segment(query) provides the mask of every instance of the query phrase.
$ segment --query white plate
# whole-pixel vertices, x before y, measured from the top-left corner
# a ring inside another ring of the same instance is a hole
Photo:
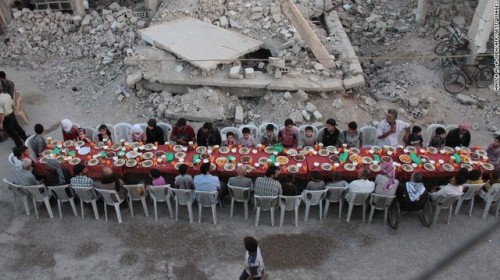
[[[83,147],[79,149],[78,152],[79,155],[85,155],[89,153],[90,151],[90,147]]]

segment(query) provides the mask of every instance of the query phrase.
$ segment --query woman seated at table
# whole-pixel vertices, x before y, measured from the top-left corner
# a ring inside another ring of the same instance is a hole
[[[60,164],[58,160],[53,159],[49,159],[46,163],[46,168],[47,166],[48,172],[47,177],[46,177],[44,182],[46,186],[58,186],[68,184],[70,184],[71,176],[70,171],[66,169],[62,169]]]
[[[111,190],[115,190],[118,194],[120,198],[121,199],[125,199],[126,195],[127,195],[127,191],[123,186],[123,181],[115,176],[113,173],[111,168],[107,167],[103,167],[102,171],[103,173],[103,177],[100,182],[96,183],[96,188],[100,189]]]
[[[136,124],[132,126],[131,133],[131,138],[132,142],[145,142],[146,140],[146,134],[139,124]]]
[[[109,141],[112,142],[111,132],[105,124],[103,124],[99,126],[99,132],[96,137],[96,142],[105,142],[105,143]]]
[[[89,143],[93,141],[91,139],[87,137],[86,130],[83,128],[79,128],[78,131],[78,136],[77,141],[84,141],[85,143]]]
[[[63,119],[61,122],[62,134],[64,142],[65,141],[72,140],[76,140],[78,137],[78,127],[71,122],[71,121],[67,119]]]
[[[384,162],[380,165],[381,167],[380,175],[378,174],[375,179],[375,192],[376,194],[392,196],[396,193],[399,182],[395,178],[395,169],[391,162]]]

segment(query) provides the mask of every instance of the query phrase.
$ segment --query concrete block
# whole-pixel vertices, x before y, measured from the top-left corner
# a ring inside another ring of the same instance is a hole
[[[118,97],[116,97],[119,102],[124,102],[125,100],[125,95],[124,97],[121,93],[116,96]]]
[[[321,63],[315,62],[314,61],[313,66],[316,71],[320,71],[325,69],[325,68]]]
[[[183,71],[184,68],[183,67],[181,64],[177,64],[179,65],[176,65],[175,70],[175,72],[179,73]]]
[[[362,75],[356,75],[358,76],[351,77],[343,80],[343,85],[345,89],[347,89],[359,87],[364,86],[365,82],[365,81]]]
[[[22,11],[16,10],[18,11],[14,11],[13,14],[13,18],[16,19],[17,19],[22,15]]]
[[[296,97],[301,101],[307,101],[308,99],[308,94],[304,91],[299,89],[296,93]]]
[[[224,28],[227,28],[229,24],[229,22],[226,16],[222,16],[221,18],[220,16],[219,23],[220,21],[220,26]]]
[[[112,3],[107,7],[111,10],[116,12],[120,10],[121,6],[118,3],[114,2]]]
[[[285,68],[285,60],[281,58],[269,57],[269,65],[279,68]]]
[[[237,104],[235,111],[235,115],[234,119],[235,123],[243,123],[244,116],[243,111],[243,110],[242,106],[238,105]]]
[[[104,33],[104,35],[105,39],[109,47],[113,46],[116,41],[116,39],[112,31],[110,30],[109,30]]]
[[[322,114],[318,111],[317,110],[313,112],[313,115],[316,120],[321,120],[323,118]]]
[[[244,70],[245,74],[245,78],[247,79],[251,79],[255,78],[255,73],[253,68],[245,68]]]
[[[241,66],[232,66],[229,73],[229,77],[233,79],[242,79],[243,77],[244,76],[240,73],[241,69]]]
[[[287,91],[286,93],[285,91],[283,98],[287,100],[293,99],[292,98],[292,97],[291,93]]]
[[[305,121],[309,121],[311,118],[311,117],[310,113],[306,110],[302,110],[301,113],[303,117],[303,118]]]
[[[317,109],[315,105],[310,102],[307,102],[306,107],[306,109],[307,111],[312,113],[313,112],[317,110],[315,109]]]
[[[127,85],[130,87],[132,87],[143,78],[143,73],[141,71],[137,71],[127,76],[126,81]]]
[[[91,21],[91,15],[87,14],[83,19],[81,25],[84,26],[89,25]]]

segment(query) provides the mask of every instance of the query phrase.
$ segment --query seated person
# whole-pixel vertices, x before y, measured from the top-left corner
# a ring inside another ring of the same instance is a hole
[[[21,163],[21,168],[17,168],[15,172],[15,176],[13,182],[15,184],[22,186],[28,186],[39,185],[40,183],[41,182],[37,181],[35,177],[31,171],[32,164],[32,160],[28,158],[24,158]]]
[[[239,143],[244,147],[250,147],[248,148],[255,147],[257,144],[254,138],[251,134],[250,128],[246,127],[245,126],[242,130],[243,137],[240,140],[239,138]]]
[[[321,181],[321,174],[318,172],[313,171],[313,172],[310,173],[311,181],[309,181],[306,187],[306,190],[314,191],[319,190],[324,190],[325,188],[325,183],[322,179]]]
[[[495,168],[500,168],[500,135],[496,135],[492,143],[486,149],[488,160]]]
[[[326,121],[325,129],[323,129],[318,132],[317,141],[318,143],[322,143],[325,147],[328,146],[339,146],[340,136],[340,131],[336,128],[337,124],[335,119],[331,118]]]
[[[119,198],[122,200],[126,198],[127,193],[127,189],[123,187],[123,181],[116,177],[113,173],[111,169],[111,168],[106,166],[102,168],[103,176],[101,180],[101,181],[97,183],[95,187],[98,189],[111,190],[115,190],[118,194]],[[114,199],[113,195],[112,196]]]
[[[348,187],[349,184],[344,180],[342,180],[342,177],[340,172],[336,171],[331,174],[331,179],[332,181],[327,184],[326,187],[327,188],[346,187]]]
[[[462,122],[459,126],[459,127],[448,132],[445,142],[446,146],[454,147],[458,147],[462,146],[467,147],[470,145],[471,137],[470,130],[469,132],[470,126],[467,122]]]
[[[155,186],[161,186],[166,185],[165,179],[162,177],[160,172],[158,169],[152,168],[149,173],[150,177],[152,180],[152,185]]]
[[[38,157],[42,155],[42,151],[46,148],[47,145],[45,140],[43,136],[44,129],[43,125],[40,124],[36,124],[34,128],[36,134],[33,139],[31,145],[36,156]]]
[[[482,179],[482,173],[480,169],[476,169],[469,172],[467,184],[484,184],[483,180]]]
[[[67,119],[63,119],[61,122],[62,134],[64,142],[65,141],[72,140],[76,140],[78,136],[78,127],[71,122],[71,121]]]
[[[188,167],[189,166],[185,164],[181,164],[179,167],[179,172],[180,174],[175,177],[174,187],[178,189],[194,189],[194,185],[192,176],[187,174]]]
[[[132,126],[131,133],[131,141],[134,142],[142,142],[144,143],[147,139],[147,138],[146,134],[142,128],[139,124],[135,124]]]
[[[484,194],[486,194],[494,184],[500,184],[500,168],[497,168],[491,172],[491,178],[483,187],[481,192]]]
[[[278,138],[276,134],[274,132],[275,128],[274,125],[270,124],[269,123],[266,127],[266,130],[264,134],[262,135],[260,140],[262,145],[267,146],[273,145],[277,143],[278,142]]]
[[[197,133],[197,144],[200,146],[212,146],[219,145],[219,147],[222,143],[221,135],[219,130],[218,129],[213,127],[213,124],[209,122],[205,122],[202,128],[199,129]]]
[[[280,182],[275,179],[279,176],[279,168],[275,166],[270,166],[266,171],[265,177],[260,177],[256,178],[254,186],[254,194],[261,196],[276,196],[282,194],[282,190]]]
[[[184,145],[188,145],[189,142],[193,142],[196,140],[194,130],[191,126],[187,124],[187,120],[184,118],[179,118],[174,128],[173,129],[171,136],[171,140],[177,144]]]
[[[429,147],[433,147],[439,149],[443,148],[445,145],[446,132],[444,128],[443,127],[439,127],[435,129],[435,134],[431,139],[429,145]]]
[[[293,148],[297,147],[298,136],[298,132],[296,128],[294,126],[293,120],[289,119],[286,119],[283,128],[281,128],[278,134],[278,141],[282,143],[283,147],[288,148]]]
[[[105,124],[101,124],[99,127],[97,136],[96,137],[95,141],[98,142],[106,142],[104,143],[112,142],[111,132]]]
[[[49,159],[46,163],[46,168],[47,166],[48,172],[47,177],[46,177],[44,182],[46,186],[58,186],[68,184],[70,184],[71,176],[69,170],[61,168],[61,164],[57,160],[53,159]]]
[[[286,178],[285,179],[281,184],[282,184],[282,195],[285,196],[295,196],[300,195],[300,190],[298,189],[296,181],[295,176],[294,174],[287,174]]]
[[[314,133],[313,127],[311,126],[307,126],[305,129],[304,134],[299,137],[298,146],[296,147],[303,148],[304,146],[308,146],[313,147],[316,143],[316,136]]]
[[[15,147],[12,149],[14,157],[13,156],[13,161],[16,168],[16,169],[21,168],[23,158],[30,158],[28,148],[25,146],[18,146],[20,147]]]
[[[404,143],[408,146],[413,146],[416,148],[422,148],[423,146],[423,139],[421,135],[422,130],[420,126],[415,126],[412,128],[412,132],[408,137],[408,139],[406,143]]]
[[[224,146],[237,146],[238,144],[238,140],[236,140],[235,134],[232,132],[230,131],[226,133],[226,140],[221,144]]]
[[[359,171],[358,175],[359,179],[357,180],[352,181],[349,185],[349,187],[348,191],[346,195],[346,200],[349,202],[352,197],[352,193],[354,192],[363,193],[370,193],[374,191],[375,187],[375,183],[369,180],[370,174],[370,173],[369,169],[365,168],[361,168]]]
[[[84,141],[85,143],[89,143],[93,141],[91,139],[87,137],[86,130],[83,128],[79,128],[78,131],[78,136],[76,140],[79,141]]]
[[[424,185],[422,176],[418,173],[413,173],[409,181],[405,183],[399,185],[397,189],[396,195],[402,209],[409,211],[420,210],[424,207],[428,193]]]
[[[228,185],[235,186],[235,187],[248,188],[253,189],[253,183],[251,179],[245,176],[247,173],[246,167],[242,165],[237,168],[237,175],[238,176],[229,178]]]
[[[466,177],[458,175],[452,178],[451,178],[448,184],[440,187],[439,191],[431,193],[431,200],[436,201],[439,196],[442,195],[459,195],[463,194],[463,187],[462,185],[467,182],[467,177]]]
[[[195,190],[202,191],[219,191],[221,188],[219,178],[216,176],[212,175],[209,173],[211,164],[209,163],[203,163],[200,168],[200,170],[201,174],[194,177],[194,184]]]
[[[90,178],[86,176],[87,170],[87,169],[84,164],[80,163],[74,166],[73,170],[74,176],[70,181],[71,186],[76,188],[81,187],[93,187],[95,186],[95,182]]]
[[[381,169],[380,174],[377,175],[375,179],[375,193],[377,194],[390,196],[395,195],[399,182],[395,178],[395,169],[391,162],[384,162],[380,165]]]
[[[156,143],[160,144],[164,144],[165,140],[164,136],[163,131],[160,127],[157,126],[157,121],[154,119],[149,119],[147,124],[148,126],[146,130],[146,143],[148,144],[152,144]]]
[[[340,134],[340,144],[345,144],[350,148],[354,147],[357,148],[361,148],[362,146],[362,139],[363,135],[362,132],[358,131],[357,128],[358,126],[356,122],[353,121],[348,123],[348,129],[344,131]]]

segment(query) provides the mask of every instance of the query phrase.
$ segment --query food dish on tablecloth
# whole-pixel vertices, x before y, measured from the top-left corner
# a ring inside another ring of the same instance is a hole
[[[460,152],[463,153],[468,153],[466,154],[471,153],[471,149],[468,147],[461,147]]]
[[[289,161],[289,159],[287,157],[283,156],[280,156],[276,157],[276,162],[277,162],[281,165],[286,165]]]
[[[69,147],[73,147],[75,143],[76,142],[72,140],[68,140],[64,142],[63,145],[63,146],[67,148]]]
[[[94,148],[97,149],[101,149],[105,146],[104,142],[98,141],[100,142],[96,142],[94,145]]]
[[[107,152],[105,156],[107,159],[110,159],[116,156],[116,153],[111,151],[112,152]]]
[[[353,154],[360,154],[360,150],[357,148],[350,148],[349,151],[350,152]]]
[[[297,173],[299,169],[296,165],[291,165],[287,167],[288,172],[293,173]]]
[[[327,163],[322,163],[321,165],[321,169],[327,171],[333,170],[332,169],[333,166],[331,164]]]
[[[205,159],[209,159],[211,156],[209,154],[205,153],[203,154],[201,154],[200,157],[202,160]]]
[[[423,155],[419,157],[420,159],[423,163],[427,163],[430,162],[430,158],[426,156],[423,156]]]
[[[435,171],[435,167],[434,164],[432,164],[428,162],[429,163],[425,163],[423,167],[425,167],[423,168],[429,171]]]
[[[405,172],[413,172],[414,170],[414,168],[409,164],[404,164],[403,163],[402,168]]]
[[[267,147],[263,150],[268,154],[272,154],[274,151],[274,147],[270,146]]]
[[[377,146],[373,146],[369,149],[371,150],[375,153],[378,153],[381,149],[381,147]]]
[[[381,169],[381,167],[377,164],[374,163],[369,165],[369,169],[373,172],[379,172]]]
[[[70,160],[69,163],[69,164],[74,165],[75,165],[81,162],[81,159],[79,158],[74,158]]]
[[[388,146],[384,148],[387,150],[385,151],[389,152],[393,152],[397,149],[391,146]]]
[[[175,153],[174,157],[178,159],[183,158],[187,157],[186,156],[186,153],[182,152],[178,152],[176,153]]]
[[[476,150],[475,152],[478,156],[482,157],[487,156],[487,155],[486,151],[482,150]]]
[[[300,150],[299,154],[304,155],[309,155],[309,150],[303,149],[301,150]]]
[[[228,162],[227,158],[225,157],[220,157],[218,158],[217,158],[215,162],[218,164],[221,164],[222,165]]]
[[[87,165],[92,166],[94,166],[98,164],[100,162],[96,159],[90,159],[87,163]]]
[[[301,154],[298,154],[294,156],[294,159],[299,162],[303,161],[305,160],[305,156]]]
[[[133,167],[137,165],[137,161],[134,159],[128,159],[126,162],[126,166],[129,167]]]
[[[452,165],[448,163],[444,163],[442,166],[442,169],[449,172],[453,172],[454,170],[454,169],[453,165]]]
[[[61,163],[63,163],[65,161],[65,157],[63,156],[59,156],[55,158],[57,159],[56,160],[60,162]]]
[[[332,145],[328,146],[325,148],[329,153],[333,153],[338,150],[337,149],[335,146],[330,146]]]
[[[155,157],[159,158],[165,154],[166,153],[162,151],[158,151],[155,153]]]
[[[243,155],[249,154],[251,150],[252,149],[245,147],[243,147],[239,149],[239,153]]]
[[[147,152],[143,154],[142,158],[146,160],[148,160],[152,158],[154,157],[152,156],[154,156],[152,152]]]
[[[412,146],[408,146],[407,145],[406,150],[408,150],[408,152],[412,153],[416,153],[417,150],[416,147]]]
[[[148,150],[153,150],[155,146],[154,144],[148,143],[150,144],[146,144],[144,147],[145,150],[150,151]]]
[[[461,168],[464,168],[468,170],[469,172],[473,170],[473,168],[470,164],[464,163],[465,164],[461,164]]]
[[[196,148],[196,152],[200,154],[203,154],[207,152],[207,147],[203,146],[199,146]]]
[[[185,164],[182,162],[177,162],[176,164],[175,162],[174,168],[175,170],[179,170],[180,165]]]
[[[115,161],[114,162],[114,166],[120,167],[124,165],[126,161],[123,159],[119,159]]]
[[[466,163],[466,164],[470,163],[471,159],[469,156],[463,154],[459,156],[461,157],[460,158],[461,162]]]
[[[40,163],[44,163],[45,164],[49,159],[53,159],[51,157],[45,156],[39,159],[39,161]]]
[[[362,160],[361,156],[357,155],[358,154],[354,154],[350,156],[349,155],[349,160],[352,162],[358,162],[358,163],[362,162]]]
[[[258,159],[258,163],[263,165],[266,164],[267,164],[268,160],[268,158],[266,157],[261,157]]]
[[[224,146],[219,148],[219,152],[223,154],[226,154],[230,152],[230,149],[228,147]]]
[[[139,156],[139,153],[136,151],[129,151],[126,155],[126,157],[130,159],[135,158]]]
[[[173,146],[173,151],[177,152],[181,152],[183,150],[183,146],[181,145],[177,145]]]
[[[344,169],[348,171],[352,171],[355,170],[355,166],[351,163],[348,163],[344,164]]]
[[[45,156],[50,156],[53,152],[53,150],[46,150],[44,151],[43,151],[42,155]]]
[[[246,170],[247,173],[249,173],[253,171],[254,169],[254,167],[248,164],[244,164],[246,165],[243,165]]]
[[[494,166],[492,164],[488,163],[483,163],[482,162],[481,167],[484,169],[488,171],[492,171],[494,168]]]
[[[393,160],[391,157],[387,156],[382,156],[381,160],[383,161],[381,162],[392,162]]]
[[[455,151],[453,148],[446,146],[442,148],[444,149],[443,150],[448,153],[453,154]]]
[[[140,146],[138,142],[132,142],[131,144],[130,142],[130,147],[133,148],[138,148]]]
[[[319,155],[322,156],[328,156],[330,153],[325,149],[320,149],[318,152]]]
[[[122,146],[119,144],[113,144],[111,147],[111,149],[115,151],[120,150]]]
[[[154,163],[150,160],[144,160],[146,161],[142,161],[141,164],[142,166],[148,168],[146,167],[151,167],[153,164]]]
[[[480,156],[476,153],[470,153],[469,157],[472,158],[470,159],[476,161],[480,159]]]
[[[77,141],[75,145],[76,146],[82,147],[85,146],[86,142],[82,141]]]
[[[412,161],[410,157],[411,156],[405,155],[407,154],[403,154],[399,156],[399,160],[404,163],[407,164],[411,163]]]
[[[434,147],[427,147],[427,149],[428,153],[432,154],[436,154],[438,153],[438,149]]]
[[[294,149],[289,149],[287,152],[288,155],[293,157],[297,155],[298,155],[298,151]]]
[[[240,159],[241,162],[246,164],[250,162],[251,158],[250,156],[242,156]]]
[[[334,154],[335,155],[330,155],[329,158],[330,161],[334,163],[338,163],[340,160],[339,156]]]
[[[363,164],[371,164],[373,163],[373,159],[369,157],[365,156],[366,157],[362,157],[362,160]]]
[[[223,168],[224,168],[225,171],[234,171],[236,167],[234,164],[228,163],[226,164],[225,164]]]
[[[211,163],[210,168],[211,172],[212,171],[216,170],[217,166],[215,163]]]

